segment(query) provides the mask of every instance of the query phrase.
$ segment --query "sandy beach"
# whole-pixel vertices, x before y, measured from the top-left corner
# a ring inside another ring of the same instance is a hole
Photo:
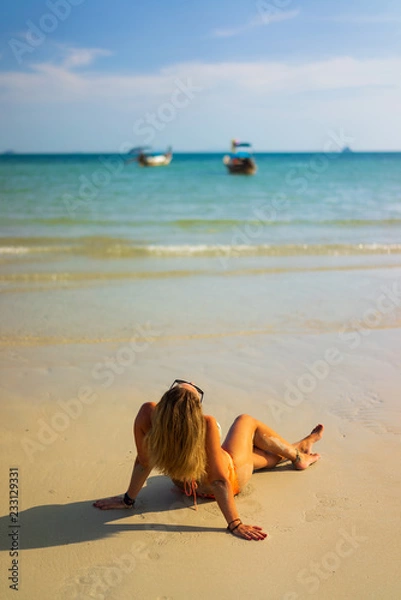
[[[398,330],[372,330],[357,350],[341,349],[341,359],[324,379],[315,381],[315,389],[297,399],[289,394],[278,400],[270,390],[279,388],[280,373],[267,365],[279,364],[293,373],[300,373],[299,365],[313,362],[338,343],[338,335],[250,336],[246,341],[228,336],[215,340],[158,341],[142,352],[135,364],[121,370],[107,389],[89,375],[105,356],[122,358],[123,344],[42,346],[16,346],[3,351],[1,379],[2,399],[1,449],[3,458],[1,551],[3,569],[12,567],[10,524],[18,544],[18,595],[11,591],[3,571],[1,597],[28,599],[120,599],[249,598],[288,600],[308,597],[394,599],[400,591],[397,570],[401,555],[397,534],[399,527],[399,473],[394,464],[400,456],[401,421],[399,414],[400,363],[395,350],[399,342]],[[215,502],[200,500],[197,512],[189,499],[176,492],[168,479],[153,472],[141,494],[134,512],[101,512],[91,507],[94,499],[126,491],[134,454],[131,429],[133,418],[142,401],[157,399],[175,375],[188,375],[201,382],[206,392],[204,409],[217,417],[225,433],[232,419],[240,412],[248,412],[269,423],[292,442],[301,438],[319,421],[326,425],[325,435],[318,448],[323,459],[305,472],[296,472],[288,465],[255,475],[236,500],[243,520],[263,526],[270,536],[264,542],[246,543],[226,533],[224,520]],[[19,522],[10,523],[7,486],[8,468],[17,469]]]

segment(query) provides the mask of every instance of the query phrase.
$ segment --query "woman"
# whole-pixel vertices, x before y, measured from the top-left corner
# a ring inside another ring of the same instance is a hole
[[[266,425],[247,414],[236,418],[221,446],[220,427],[214,417],[202,414],[203,391],[197,386],[184,380],[176,380],[157,404],[149,402],[142,405],[135,420],[134,431],[137,453],[130,483],[125,495],[95,501],[94,506],[100,509],[128,509],[134,507],[136,497],[154,466],[172,479],[177,486],[187,493],[204,497],[215,498],[227,522],[227,528],[233,535],[249,540],[264,540],[266,535],[259,526],[245,525],[239,517],[234,498],[249,480],[254,470],[272,468],[284,459],[291,461],[296,470],[305,469],[320,458],[319,454],[311,453],[312,445],[322,437],[324,426],[318,425],[309,435],[299,442],[290,444]]]

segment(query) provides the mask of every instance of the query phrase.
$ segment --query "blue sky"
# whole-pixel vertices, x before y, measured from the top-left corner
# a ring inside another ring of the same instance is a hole
[[[357,150],[401,150],[401,3],[397,1],[371,1],[259,0],[248,2],[237,0],[180,0],[138,2],[134,0],[21,0],[13,3],[9,1],[0,20],[0,151],[11,149],[21,152],[123,151],[135,145],[149,144],[158,149],[171,144],[176,151],[224,151],[233,137],[251,141],[256,151],[324,150],[335,138]]]

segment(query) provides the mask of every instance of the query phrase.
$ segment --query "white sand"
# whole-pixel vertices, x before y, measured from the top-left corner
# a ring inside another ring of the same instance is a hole
[[[2,405],[1,444],[3,471],[1,486],[1,598],[56,600],[100,598],[111,600],[174,600],[235,597],[265,600],[292,600],[303,598],[392,600],[399,596],[400,473],[399,469],[401,422],[399,409],[400,361],[396,352],[400,332],[396,329],[372,332],[356,350],[340,346],[336,336],[255,337],[250,344],[236,338],[158,343],[116,377],[108,389],[93,377],[93,365],[116,353],[121,346],[6,347],[3,351],[1,378]],[[325,436],[317,448],[323,459],[304,473],[281,467],[273,471],[255,474],[246,489],[236,498],[243,521],[262,526],[270,535],[265,542],[246,542],[226,533],[224,520],[215,502],[201,500],[196,512],[190,500],[175,491],[168,480],[154,472],[139,496],[135,512],[100,512],[91,506],[92,500],[126,491],[135,452],[132,440],[132,421],[141,402],[158,398],[174,377],[190,377],[206,390],[204,409],[217,417],[225,432],[236,414],[246,411],[269,423],[292,442],[304,435],[318,422],[326,424]],[[298,405],[276,404],[286,396],[282,381],[293,381],[332,346],[340,347],[342,360],[320,380],[315,379],[315,389],[298,400]],[[4,570],[11,567],[8,504],[8,467],[19,468],[18,594],[10,589]]]

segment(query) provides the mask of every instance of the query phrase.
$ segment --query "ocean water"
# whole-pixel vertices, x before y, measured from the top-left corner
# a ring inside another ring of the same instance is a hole
[[[208,256],[236,250],[237,254],[258,255],[314,254],[390,252],[399,250],[401,218],[401,154],[334,154],[286,154],[257,156],[258,172],[254,177],[228,176],[220,155],[194,154],[176,155],[169,168],[141,168],[135,163],[126,164],[120,156],[86,155],[0,156],[1,221],[2,253],[47,251],[102,256]]]
[[[374,306],[384,285],[398,285],[401,262],[401,153],[257,154],[258,173],[252,177],[228,175],[219,154],[176,154],[168,167],[140,168],[135,162],[127,163],[118,155],[13,155],[0,157],[0,288],[2,343],[41,343],[124,339],[135,325],[151,322],[167,336],[234,335],[261,333],[334,331]],[[385,314],[379,325],[398,323],[398,311]]]

